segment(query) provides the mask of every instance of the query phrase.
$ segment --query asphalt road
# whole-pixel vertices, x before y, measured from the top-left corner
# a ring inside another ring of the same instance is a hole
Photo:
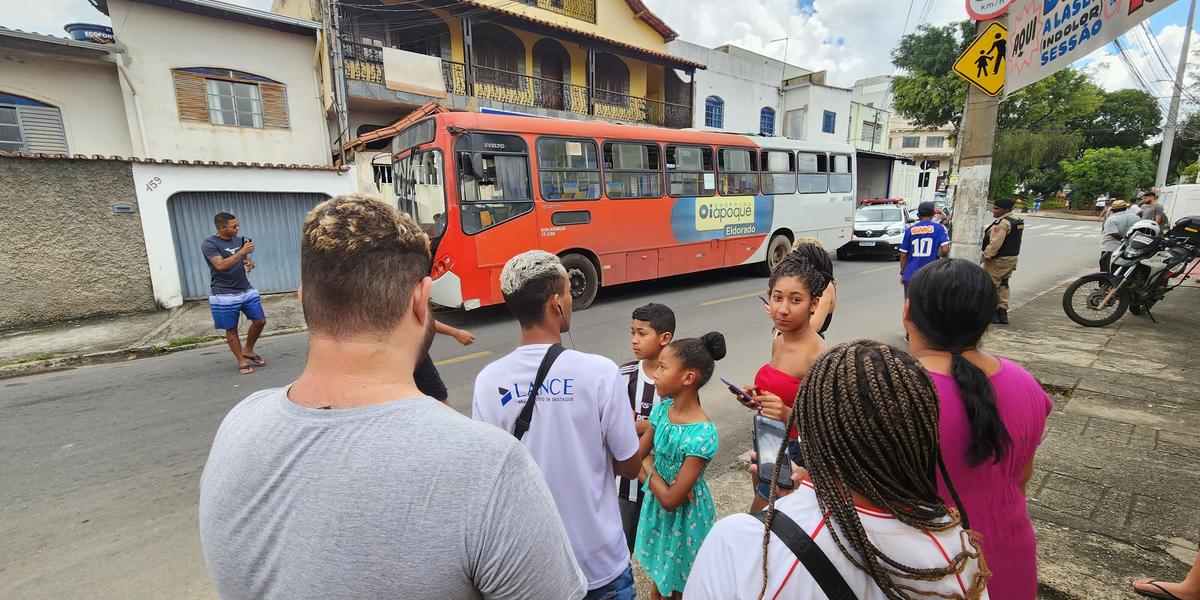
[[[266,338],[259,348],[270,364],[252,376],[233,376],[227,349],[209,348],[138,361],[28,377],[0,383],[0,597],[5,599],[86,597],[98,599],[213,598],[199,548],[197,528],[197,486],[212,437],[225,413],[251,391],[288,384],[300,372],[305,356],[305,334]],[[714,329],[725,334],[730,352],[716,374],[746,385],[769,356],[770,324],[757,297],[765,292],[766,280],[737,268],[603,290],[593,308],[575,314],[569,345],[623,362],[632,358],[627,327],[632,309],[651,300],[664,303],[676,310],[680,336],[695,336]],[[886,258],[836,262],[839,303],[828,338],[832,343],[865,337],[902,345],[902,295],[896,263]],[[1094,266],[1098,255],[1098,224],[1030,218],[1021,263],[1012,281],[1015,306]],[[468,313],[443,313],[445,321],[471,330],[479,340],[467,349],[440,335],[432,348],[456,409],[468,414],[473,377],[484,364],[513,349],[520,333],[502,306]],[[710,469],[720,469],[749,447],[749,414],[714,380],[703,392],[706,408],[720,429],[721,450]],[[1022,318],[1018,307],[1011,319]]]

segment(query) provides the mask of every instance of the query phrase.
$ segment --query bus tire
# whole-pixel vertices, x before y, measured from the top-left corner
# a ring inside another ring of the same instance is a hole
[[[574,308],[580,310],[586,309],[592,304],[598,293],[599,285],[599,276],[595,265],[588,257],[573,253],[562,256],[561,261],[568,274]]]
[[[792,240],[787,235],[781,234],[777,234],[771,237],[767,247],[766,256],[763,262],[757,266],[758,273],[763,276],[769,276],[774,269],[791,251]]]

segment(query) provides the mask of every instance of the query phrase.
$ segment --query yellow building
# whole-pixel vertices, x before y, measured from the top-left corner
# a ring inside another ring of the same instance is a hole
[[[346,141],[394,121],[431,101],[449,110],[502,111],[566,118],[596,118],[679,128],[692,126],[692,73],[703,65],[667,53],[667,43],[678,35],[638,0],[344,0],[334,9],[339,41],[322,59],[326,93],[335,96],[342,82],[348,106],[348,132],[338,137]],[[323,15],[313,13],[311,0],[275,0],[273,12],[321,21]]]

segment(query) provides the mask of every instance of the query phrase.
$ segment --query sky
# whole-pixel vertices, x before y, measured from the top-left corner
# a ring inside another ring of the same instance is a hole
[[[810,70],[829,70],[829,83],[848,87],[858,78],[894,73],[889,54],[903,33],[914,31],[919,23],[941,25],[965,18],[964,0],[701,0],[646,0],[646,4],[687,41],[712,47],[730,43],[777,58],[784,59]],[[1122,37],[1129,60],[1165,106],[1173,85],[1168,80],[1173,79],[1183,40],[1188,0],[1178,0],[1149,21],[1149,30],[1166,56],[1159,58],[1147,36],[1136,28]],[[63,36],[62,25],[77,21],[107,23],[107,18],[83,0],[0,0],[0,26]],[[1097,83],[1109,91],[1138,86],[1135,79],[1112,43],[1074,65],[1091,73]],[[226,0],[233,3],[268,10],[272,0]],[[1200,35],[1193,35],[1191,47],[1200,50]],[[1200,109],[1189,100],[1185,109]]]

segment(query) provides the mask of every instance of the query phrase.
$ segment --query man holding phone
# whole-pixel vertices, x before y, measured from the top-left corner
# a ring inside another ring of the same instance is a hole
[[[262,307],[259,292],[251,286],[247,276],[255,267],[250,257],[255,248],[253,241],[239,235],[240,224],[234,215],[227,212],[219,212],[213,219],[218,233],[204,240],[201,250],[210,269],[211,285],[210,305],[215,328],[225,330],[227,344],[238,362],[239,372],[244,375],[254,373],[254,366],[265,366],[266,362],[255,350],[255,345],[266,324],[265,314]],[[240,317],[243,313],[251,321],[245,345],[241,344],[238,332]]]

